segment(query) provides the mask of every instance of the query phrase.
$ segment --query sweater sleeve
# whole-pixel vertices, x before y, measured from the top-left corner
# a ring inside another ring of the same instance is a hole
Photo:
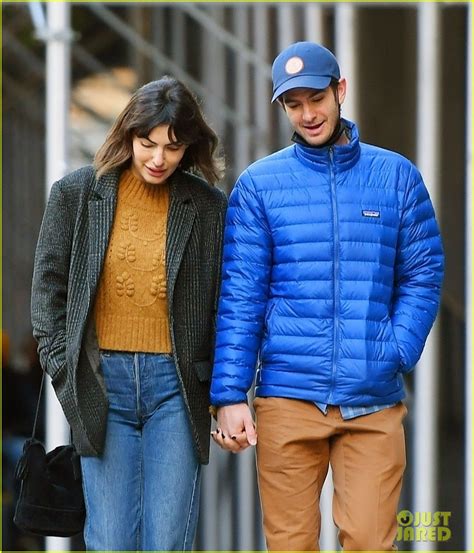
[[[246,394],[253,381],[262,335],[270,279],[272,252],[272,240],[265,213],[257,194],[249,174],[245,171],[238,180],[230,197],[225,226],[221,291],[218,309],[216,346],[213,375],[211,387],[211,402],[215,405],[233,404],[246,401]]]
[[[395,280],[392,313],[392,323],[400,354],[402,372],[409,372],[420,358],[427,337],[435,319],[439,304],[444,268],[444,259],[440,235],[431,201],[427,190],[418,171],[414,167],[403,206],[397,253],[395,271]]]

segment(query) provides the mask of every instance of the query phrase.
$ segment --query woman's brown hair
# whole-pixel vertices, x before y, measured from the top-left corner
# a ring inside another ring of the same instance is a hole
[[[98,177],[116,168],[126,167],[133,155],[132,142],[134,137],[146,138],[153,129],[160,125],[169,125],[170,140],[173,134],[177,141],[188,146],[179,166],[182,169],[200,173],[209,183],[214,184],[223,176],[223,161],[217,154],[218,138],[212,129],[207,125],[196,99],[189,89],[181,81],[169,76],[165,76],[143,86],[136,91],[125,108],[117,118],[107,136],[104,143],[95,154],[94,163]]]

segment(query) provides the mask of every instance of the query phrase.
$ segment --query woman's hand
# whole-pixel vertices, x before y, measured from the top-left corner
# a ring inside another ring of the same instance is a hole
[[[254,422],[249,408],[246,403],[241,403],[237,404],[219,407],[217,408],[217,426],[216,430],[212,431],[211,435],[215,442],[222,448],[235,453],[241,452],[250,446],[256,445],[257,441],[257,435]]]

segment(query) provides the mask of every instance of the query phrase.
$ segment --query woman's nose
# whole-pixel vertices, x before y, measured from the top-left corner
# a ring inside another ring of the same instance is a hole
[[[158,167],[162,165],[164,161],[164,154],[163,150],[164,149],[158,148],[154,151],[153,159],[152,160],[154,165]]]

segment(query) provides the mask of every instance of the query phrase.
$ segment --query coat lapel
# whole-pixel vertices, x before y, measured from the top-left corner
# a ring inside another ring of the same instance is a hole
[[[88,272],[90,292],[94,296],[99,279],[104,259],[106,253],[114,217],[120,173],[119,171],[115,171],[108,174],[104,175],[97,180],[94,190],[94,197],[89,200],[88,210],[89,214],[89,268]]]
[[[193,200],[190,188],[181,172],[178,170],[170,180],[170,202],[167,225],[166,262],[168,297],[171,305],[178,272],[181,264],[186,245],[190,237],[196,214],[196,209]]]

